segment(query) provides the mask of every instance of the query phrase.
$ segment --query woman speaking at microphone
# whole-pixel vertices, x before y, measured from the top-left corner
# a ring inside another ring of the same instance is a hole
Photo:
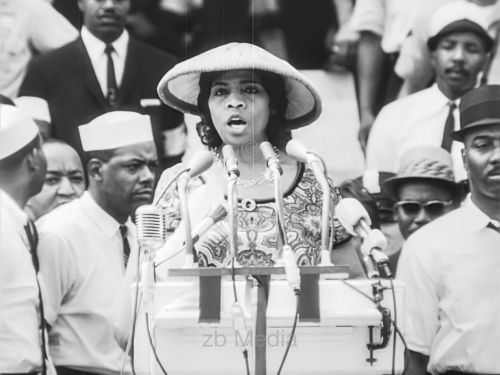
[[[294,253],[299,266],[320,264],[321,247],[321,222],[323,193],[311,169],[306,165],[290,157],[285,151],[285,146],[291,138],[291,130],[309,125],[321,114],[321,102],[317,93],[305,77],[289,64],[257,46],[244,43],[231,43],[213,49],[178,64],[165,75],[158,86],[159,97],[168,105],[183,112],[200,116],[201,122],[196,126],[201,142],[211,150],[218,161],[207,173],[207,184],[193,192],[190,198],[192,226],[209,212],[215,202],[225,202],[227,195],[228,178],[221,149],[227,145],[232,146],[238,165],[237,194],[238,198],[237,231],[238,252],[235,259],[242,266],[272,266],[277,262],[278,234],[275,206],[273,181],[268,171],[266,161],[258,145],[265,141],[271,142],[282,170],[281,178],[284,200],[284,223],[287,241]],[[203,267],[224,267],[230,263],[229,227],[227,218],[217,223],[204,234],[196,245],[199,265]],[[349,236],[335,218],[330,226],[333,249],[338,247],[349,240]],[[353,250],[349,247],[344,247],[332,255],[336,264],[359,263]],[[334,206],[340,198],[334,187],[330,186],[330,197]]]

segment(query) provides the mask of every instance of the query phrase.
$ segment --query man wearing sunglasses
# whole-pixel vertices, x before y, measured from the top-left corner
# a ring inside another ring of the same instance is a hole
[[[429,146],[418,146],[407,151],[403,156],[398,174],[383,183],[383,189],[396,200],[394,207],[394,216],[398,224],[401,234],[405,240],[418,229],[455,208],[459,206],[459,191],[458,186],[455,182],[451,157],[449,153],[441,148]],[[400,250],[390,255],[392,270],[396,271]]]
[[[463,160],[468,176],[471,192],[461,207],[432,222],[409,237],[403,248],[397,276],[406,283],[406,337],[408,348],[409,370],[405,373],[410,375],[430,373],[451,375],[466,374],[500,374],[500,297],[500,87],[492,85],[475,89],[463,96],[460,105],[461,129],[453,133],[454,139],[464,143]]]

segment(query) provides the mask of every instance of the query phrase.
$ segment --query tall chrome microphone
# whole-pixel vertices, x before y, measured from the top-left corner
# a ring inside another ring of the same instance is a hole
[[[350,234],[361,237],[363,241],[363,245],[361,249],[363,253],[371,258],[381,272],[384,277],[392,277],[392,273],[389,264],[389,258],[382,250],[388,245],[384,235],[378,230],[372,230],[370,226],[371,222],[370,218],[366,210],[359,201],[353,198],[343,198],[338,204],[336,208],[336,215],[339,221]]]
[[[143,250],[143,259],[141,279],[141,284],[143,299],[147,309],[152,299],[152,294],[154,287],[154,263],[157,250],[162,247],[166,240],[166,234],[167,232],[165,216],[161,208],[153,205],[144,205],[137,208],[136,213],[136,224],[138,241],[141,249]]]
[[[307,150],[307,148],[299,141],[292,139],[286,144],[286,151],[288,155],[295,159],[308,165],[313,172],[319,184],[320,184],[323,195],[322,210],[322,227],[321,256],[321,265],[332,265],[329,246],[329,220],[331,201],[330,192],[330,188],[322,160],[315,154]]]
[[[264,141],[259,146],[267,164],[268,169],[271,171],[273,177],[275,201],[279,235],[282,240],[283,245],[281,253],[281,257],[285,271],[287,280],[292,289],[297,293],[300,291],[300,272],[298,268],[296,258],[291,247],[289,246],[286,232],[284,214],[284,205],[281,178],[283,171],[273,147],[268,141]]]
[[[191,222],[189,212],[187,194],[187,187],[190,179],[210,168],[213,163],[213,156],[209,151],[203,150],[196,153],[187,165],[186,172],[180,175],[178,181],[177,186],[180,203],[181,216],[185,232],[186,258],[184,267],[189,268],[196,267],[198,261],[196,252],[194,248],[191,233]]]
[[[228,193],[228,217],[230,234],[229,232],[229,258],[234,266],[236,262],[238,251],[238,223],[237,218],[238,212],[237,203],[237,183],[240,173],[238,166],[238,161],[235,155],[234,148],[230,145],[224,145],[221,150],[223,157],[224,165],[229,178],[227,187]]]

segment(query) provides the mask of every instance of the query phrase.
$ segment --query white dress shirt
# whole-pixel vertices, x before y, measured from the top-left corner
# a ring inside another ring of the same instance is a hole
[[[13,98],[17,97],[19,88],[25,76],[28,65],[32,57],[38,53],[45,53],[62,46],[76,39],[78,35],[77,31],[66,18],[55,10],[51,5],[39,0],[0,0],[0,28],[1,32],[0,55],[0,94]]]
[[[29,218],[21,209],[4,191],[0,190],[0,373],[22,373],[40,371],[42,364],[39,307],[39,300],[35,269],[31,258],[30,247],[24,228]]]
[[[367,168],[397,173],[402,156],[406,151],[414,147],[423,145],[441,147],[444,128],[449,109],[449,100],[438,88],[436,84],[429,88],[395,101],[383,107],[375,120],[369,136],[367,148]],[[466,179],[467,175],[463,165],[461,153],[464,144],[453,141],[451,151],[455,176],[457,182]],[[454,101],[457,106],[454,112],[455,130],[460,128],[459,119],[459,99]]]
[[[116,317],[116,302],[122,288],[122,281],[124,276],[123,253],[123,244],[118,223],[97,204],[89,193],[85,192],[82,197],[58,208],[41,218],[37,223],[39,230],[39,252],[42,274],[46,285],[45,298],[45,310],[46,318],[51,328],[49,336],[50,351],[55,365],[101,374],[112,374],[120,371],[124,354],[114,338],[114,321]],[[137,242],[135,225],[129,220],[126,224],[128,228],[127,237],[131,248],[130,259],[137,257]]]
[[[429,223],[409,237],[403,248],[398,267],[397,277],[405,282],[407,287],[406,326],[406,338],[408,346],[411,350],[430,356],[428,370],[433,374],[441,374],[453,370],[469,373],[500,374],[500,234],[486,225],[493,221],[468,198],[463,206]]]
[[[86,49],[88,53],[98,81],[104,96],[107,97],[107,56],[105,52],[106,44],[95,36],[83,25],[81,32],[81,37]],[[112,53],[112,57],[114,65],[115,75],[117,86],[120,87],[124,71],[128,46],[129,36],[128,32],[124,30],[120,37],[112,43],[114,50]]]

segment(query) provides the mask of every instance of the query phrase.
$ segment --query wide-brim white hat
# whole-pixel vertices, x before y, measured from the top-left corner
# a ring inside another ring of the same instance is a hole
[[[259,70],[276,74],[282,77],[285,83],[285,90],[288,102],[285,114],[286,128],[293,129],[308,125],[318,118],[321,112],[321,99],[311,83],[296,69],[287,62],[273,55],[260,47],[246,43],[230,43],[215,48],[175,65],[161,80],[158,86],[158,95],[164,103],[182,112],[197,115],[201,114],[197,101],[200,90],[200,77],[201,73],[230,71],[235,70]]]

